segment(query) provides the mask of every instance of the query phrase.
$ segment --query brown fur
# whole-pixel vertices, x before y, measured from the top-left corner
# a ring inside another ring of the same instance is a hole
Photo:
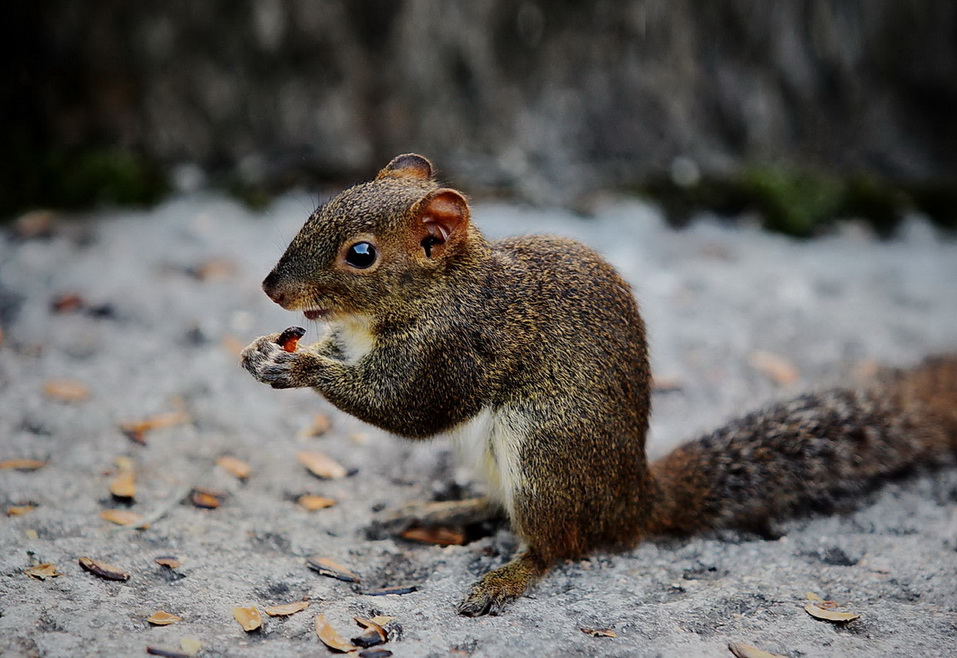
[[[379,427],[409,438],[425,438],[460,428],[483,412],[513,420],[519,471],[510,521],[528,548],[511,562],[480,579],[458,609],[469,616],[497,611],[537,580],[557,559],[580,557],[598,549],[625,549],[651,533],[683,533],[722,526],[757,527],[788,514],[814,507],[914,464],[944,461],[957,452],[957,358],[937,360],[909,373],[884,374],[871,388],[810,394],[751,414],[679,449],[649,468],[643,451],[650,410],[650,376],[643,323],[630,288],[604,260],[585,245],[566,239],[538,236],[488,242],[471,223],[467,204],[459,192],[438,186],[425,159],[411,154],[397,157],[373,181],[350,188],[312,215],[263,284],[268,295],[288,309],[319,313],[332,320],[361,320],[368,325],[371,349],[348,359],[348,337],[342,327],[311,349],[287,354],[267,335],[245,349],[242,363],[255,377],[277,388],[311,386],[341,409]],[[420,522],[489,515],[487,500],[418,511]],[[360,240],[372,243],[380,256],[369,269],[354,269],[343,259],[350,246]],[[489,454],[494,464],[508,463],[509,455]]]

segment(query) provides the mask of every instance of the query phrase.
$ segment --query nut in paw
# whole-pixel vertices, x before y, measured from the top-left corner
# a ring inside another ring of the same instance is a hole
[[[268,384],[274,388],[290,388],[296,386],[293,366],[300,357],[299,353],[289,353],[276,343],[277,334],[258,338],[244,349],[241,354],[241,362],[244,368],[259,381]]]

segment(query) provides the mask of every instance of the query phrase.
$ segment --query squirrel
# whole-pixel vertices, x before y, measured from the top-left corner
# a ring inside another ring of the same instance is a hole
[[[395,514],[424,524],[463,523],[487,519],[504,512],[524,546],[512,560],[478,579],[456,610],[465,616],[496,614],[543,576],[558,559],[582,557],[599,550],[624,551],[645,538],[727,528],[759,529],[778,519],[815,508],[917,465],[952,463],[957,457],[957,354],[933,358],[912,370],[884,370],[864,387],[809,393],[737,419],[649,464],[645,454],[652,385],[645,328],[630,286],[591,248],[569,239],[539,235],[488,241],[472,222],[465,196],[436,182],[430,161],[417,154],[396,156],[373,180],[347,189],[312,214],[262,284],[267,295],[284,308],[331,325],[320,343],[289,353],[277,344],[277,334],[260,337],[242,351],[242,365],[257,379],[275,388],[312,387],[338,408],[370,424],[412,440],[447,435],[488,487],[487,497],[414,505]]]

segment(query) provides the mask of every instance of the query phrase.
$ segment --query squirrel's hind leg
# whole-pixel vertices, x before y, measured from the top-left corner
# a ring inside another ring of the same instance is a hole
[[[550,567],[549,563],[541,558],[531,549],[522,552],[505,565],[489,572],[473,585],[469,594],[457,607],[457,612],[462,615],[472,617],[488,614],[496,615],[510,602],[520,596],[546,573]]]

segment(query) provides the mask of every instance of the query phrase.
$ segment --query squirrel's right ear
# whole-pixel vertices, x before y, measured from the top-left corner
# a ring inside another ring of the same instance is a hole
[[[376,179],[381,179],[385,177],[401,177],[425,180],[431,179],[433,173],[433,169],[431,164],[425,157],[412,153],[397,156],[377,174]]]
[[[432,192],[418,202],[412,209],[413,223],[413,232],[427,258],[439,258],[448,250],[450,244],[464,239],[469,221],[469,207],[464,197],[454,189],[443,188]]]

